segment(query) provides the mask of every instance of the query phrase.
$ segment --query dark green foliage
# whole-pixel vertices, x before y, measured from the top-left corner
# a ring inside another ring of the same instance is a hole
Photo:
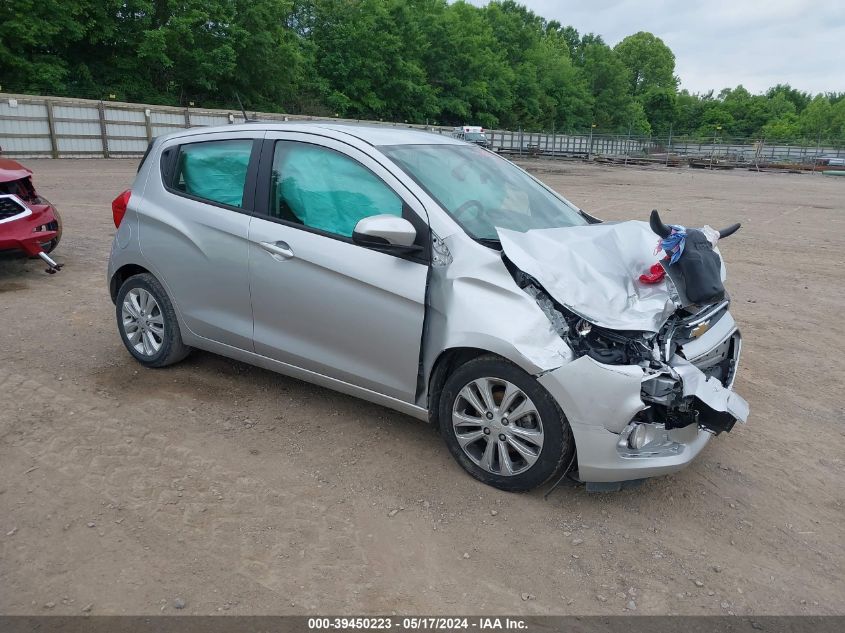
[[[701,95],[678,90],[674,55],[661,39],[644,31],[628,36],[611,49],[597,34],[580,34],[575,28],[544,19],[513,0],[494,0],[483,7],[448,0],[18,0],[0,3],[0,83],[3,91],[208,107],[235,107],[238,93],[248,109],[449,125],[468,124],[566,132],[590,130],[627,134],[745,137],[814,141],[845,136],[845,92],[812,95],[779,84],[764,94],[754,96],[741,86]]]

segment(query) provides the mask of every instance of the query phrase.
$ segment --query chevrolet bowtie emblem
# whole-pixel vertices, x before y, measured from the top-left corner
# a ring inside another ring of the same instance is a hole
[[[701,323],[696,326],[691,332],[691,336],[694,338],[698,338],[708,331],[710,328],[710,320]]]

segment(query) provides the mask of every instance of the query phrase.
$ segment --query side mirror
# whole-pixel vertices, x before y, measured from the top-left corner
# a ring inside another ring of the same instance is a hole
[[[407,252],[417,251],[421,248],[414,244],[416,237],[416,230],[410,222],[402,217],[386,214],[364,217],[355,226],[352,237],[354,243],[368,247]]]

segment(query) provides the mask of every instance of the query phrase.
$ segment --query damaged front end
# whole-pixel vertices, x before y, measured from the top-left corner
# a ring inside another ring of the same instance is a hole
[[[737,421],[746,422],[749,410],[746,401],[732,390],[741,351],[741,335],[728,309],[728,298],[701,307],[682,300],[670,277],[657,287],[642,288],[636,284],[635,271],[647,269],[649,257],[654,262],[654,242],[641,222],[602,226],[596,233],[599,241],[612,247],[590,259],[589,250],[566,251],[567,245],[556,236],[559,248],[552,257],[569,262],[571,271],[545,265],[543,251],[538,250],[537,236],[503,234],[503,260],[518,286],[532,298],[573,353],[573,362],[537,377],[561,404],[575,435],[579,454],[579,476],[586,481],[619,481],[670,472],[688,463],[706,443],[708,437],[730,431]],[[618,249],[619,236],[630,238],[638,236],[646,247]],[[570,228],[572,242],[585,243],[582,235],[599,227]]]
[[[644,405],[629,422],[630,448],[639,449],[660,436],[659,432],[696,425],[713,434],[730,431],[736,420],[747,421],[748,407],[744,400],[731,391],[741,351],[741,336],[729,312],[727,301],[691,314],[682,310],[671,316],[658,333],[612,330],[595,325],[553,300],[534,279],[511,266],[516,281],[536,302],[549,319],[553,328],[567,343],[577,358],[586,357],[601,365],[637,367],[641,376],[638,395]],[[636,425],[652,425],[651,429],[636,430]],[[621,433],[624,429],[608,428]]]
[[[62,229],[61,218],[55,207],[36,192],[32,182],[32,172],[14,161],[0,158],[0,251],[20,251],[31,257],[39,257],[48,265],[47,272],[53,273],[61,269],[62,265],[55,262],[48,254],[55,249],[61,238]]]

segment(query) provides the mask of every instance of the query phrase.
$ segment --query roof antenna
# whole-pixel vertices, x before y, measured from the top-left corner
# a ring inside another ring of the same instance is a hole
[[[238,93],[236,91],[235,95],[242,113],[245,123],[252,122],[257,122],[257,119],[251,119],[248,117]]]

